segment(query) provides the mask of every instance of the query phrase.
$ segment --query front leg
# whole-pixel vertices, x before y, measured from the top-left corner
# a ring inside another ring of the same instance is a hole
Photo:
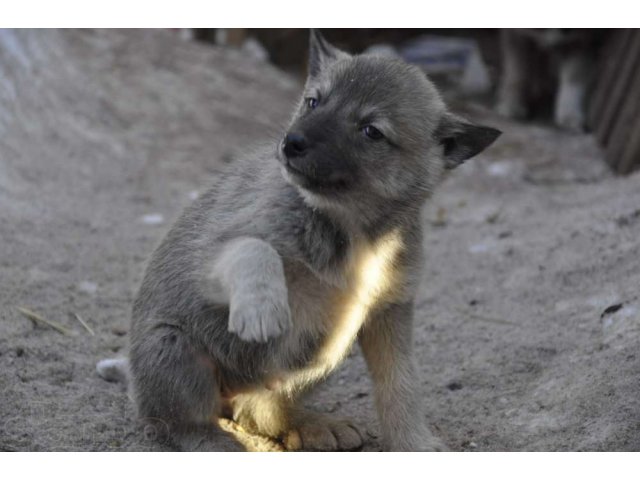
[[[412,355],[412,323],[413,307],[412,303],[390,305],[373,315],[361,333],[360,343],[374,382],[376,404],[382,429],[383,438],[387,448],[393,451],[439,451],[446,450],[445,445],[433,435],[427,425],[420,405],[417,387],[420,383],[416,372]]]
[[[230,241],[223,247],[214,264],[210,279],[212,284],[211,292],[217,302],[229,303],[229,331],[236,333],[241,339],[250,342],[265,342],[280,335],[290,328],[292,323],[288,299],[288,292],[281,258],[272,246],[259,239],[244,237]]]

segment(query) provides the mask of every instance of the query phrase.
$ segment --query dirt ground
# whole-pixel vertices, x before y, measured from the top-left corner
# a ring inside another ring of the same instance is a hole
[[[251,143],[276,140],[300,89],[296,81],[268,65],[245,59],[238,53],[180,41],[170,32],[0,31],[0,450],[160,450],[164,447],[143,438],[123,385],[104,382],[95,373],[95,361],[125,353],[129,308],[149,254],[184,206],[204,188],[221,164]],[[423,286],[417,301],[415,341],[425,416],[453,450],[640,450],[640,174],[618,179],[608,174],[591,137],[566,135],[544,126],[512,124],[473,104],[464,107],[468,116],[488,122],[506,132],[492,149],[452,173],[425,211],[427,256]],[[343,367],[307,401],[315,409],[353,418],[367,435],[365,450],[380,450],[378,428],[364,362],[356,349]],[[16,308],[22,306],[72,331],[69,336],[25,318]],[[78,323],[75,313],[89,325],[95,336]]]

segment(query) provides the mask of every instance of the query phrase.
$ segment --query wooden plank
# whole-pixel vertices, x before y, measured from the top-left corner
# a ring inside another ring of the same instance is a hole
[[[589,103],[588,124],[592,131],[596,130],[599,123],[609,96],[608,94],[619,70],[620,66],[624,60],[623,54],[625,45],[631,37],[632,33],[630,29],[614,30],[603,50],[602,55],[598,60],[597,67],[599,71],[592,92],[592,97]]]
[[[627,90],[624,95],[623,102],[620,109],[616,113],[611,129],[611,132],[606,150],[606,160],[613,167],[615,171],[619,171],[618,165],[631,135],[640,135],[640,131],[633,131],[634,121],[640,112],[640,61],[635,66],[635,70],[631,72]],[[640,57],[640,41],[636,46],[637,50],[627,52],[630,58]],[[640,33],[635,34],[640,38]]]
[[[625,60],[622,64],[617,77],[609,92],[609,97],[604,110],[596,135],[598,139],[602,144],[607,145],[610,137],[612,127],[617,114],[623,104],[626,95],[628,90],[632,74],[640,60],[639,55],[631,56],[631,52],[640,52],[640,34],[634,30],[630,40],[630,44],[623,52]]]
[[[619,174],[627,174],[634,170],[638,169],[640,166],[640,114],[639,112],[633,123],[631,130],[631,134],[629,137],[626,145],[624,151],[621,156],[616,169]]]

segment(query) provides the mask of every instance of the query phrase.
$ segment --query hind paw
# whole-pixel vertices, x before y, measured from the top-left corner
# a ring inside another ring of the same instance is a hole
[[[297,427],[289,432],[284,439],[284,443],[287,450],[324,451],[347,451],[359,449],[363,444],[362,436],[358,429],[348,420],[335,420],[329,417],[317,414],[311,414],[305,418],[302,418]]]

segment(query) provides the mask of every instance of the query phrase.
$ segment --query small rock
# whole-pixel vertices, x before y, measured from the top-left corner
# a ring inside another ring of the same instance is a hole
[[[158,225],[163,223],[164,222],[164,218],[162,214],[158,213],[155,213],[151,214],[143,215],[141,219],[142,223],[149,225]]]
[[[111,328],[111,332],[116,335],[118,336],[122,336],[126,335],[128,331],[127,328],[126,328],[122,326],[115,326]]]
[[[454,381],[446,385],[446,388],[450,390],[450,391],[454,391],[459,390],[463,388],[463,386],[460,382]]]
[[[77,286],[78,290],[82,292],[90,294],[94,294],[97,292],[98,286],[96,283],[89,281],[81,281]]]
[[[487,169],[487,173],[491,176],[500,177],[504,177],[508,175],[511,171],[511,165],[506,162],[496,162],[489,165]]]
[[[492,224],[496,223],[500,216],[500,211],[495,211],[487,216],[485,219],[486,223]]]
[[[481,243],[477,243],[479,244],[474,244],[469,247],[468,249],[470,253],[475,254],[480,253],[484,253],[490,250],[491,248],[489,245]]]
[[[620,216],[615,220],[617,225],[620,227],[625,227],[630,225],[636,220],[640,219],[640,208],[630,213],[625,215]]]

